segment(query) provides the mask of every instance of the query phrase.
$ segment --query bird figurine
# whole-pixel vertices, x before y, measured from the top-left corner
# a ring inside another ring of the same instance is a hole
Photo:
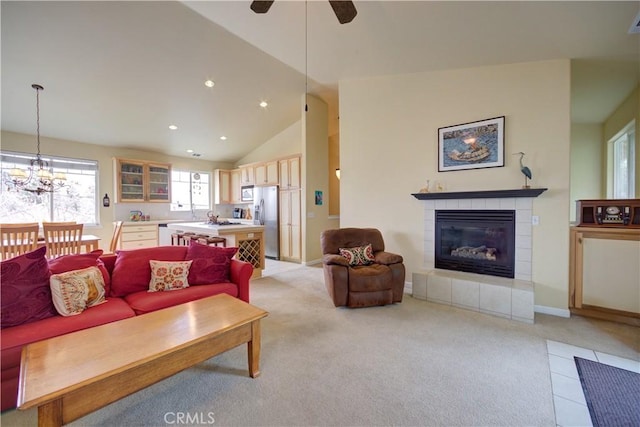
[[[527,189],[531,187],[528,184],[528,180],[532,179],[532,175],[531,171],[528,167],[523,164],[523,158],[526,154],[523,152],[517,152],[519,153],[514,153],[514,155],[520,155],[520,160],[519,158],[520,166],[520,170],[525,177],[525,184],[522,188]]]

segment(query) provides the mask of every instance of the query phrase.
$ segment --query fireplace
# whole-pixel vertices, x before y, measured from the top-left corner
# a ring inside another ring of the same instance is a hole
[[[435,210],[435,264],[436,268],[510,278],[514,278],[515,250],[515,220],[516,212],[512,210]]]

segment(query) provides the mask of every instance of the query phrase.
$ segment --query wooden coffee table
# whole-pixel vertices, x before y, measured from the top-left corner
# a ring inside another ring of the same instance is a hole
[[[247,342],[249,375],[254,378],[259,375],[260,341],[260,321],[268,312],[226,294],[222,294],[192,302],[26,345],[22,352],[17,409],[24,410],[38,406],[38,426],[61,426],[194,365]]]

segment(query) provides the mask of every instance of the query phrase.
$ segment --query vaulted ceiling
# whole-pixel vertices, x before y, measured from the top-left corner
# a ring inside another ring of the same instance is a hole
[[[2,130],[35,134],[35,92],[30,85],[37,82],[46,88],[41,94],[41,135],[90,143],[152,150],[188,158],[190,148],[206,160],[234,162],[300,118],[302,94],[307,90],[325,99],[330,106],[330,133],[337,132],[338,82],[343,79],[564,58],[572,58],[572,121],[590,123],[601,123],[637,85],[640,72],[640,35],[627,32],[640,9],[637,1],[568,2],[354,1],[358,14],[351,24],[339,25],[327,1],[276,1],[266,15],[256,15],[249,9],[250,1],[138,2],[24,2],[2,1]],[[211,89],[203,84],[209,78],[216,83]],[[261,101],[269,103],[266,108],[258,106]]]

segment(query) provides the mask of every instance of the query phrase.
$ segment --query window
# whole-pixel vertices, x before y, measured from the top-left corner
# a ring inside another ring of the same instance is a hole
[[[42,160],[48,161],[53,173],[63,173],[67,176],[64,187],[52,193],[44,193],[40,195],[23,191],[12,189],[6,184],[9,180],[9,171],[16,167],[26,169],[35,155],[29,154],[8,152],[2,151],[0,155],[0,171],[2,178],[2,184],[0,190],[0,222],[7,223],[54,221],[74,221],[88,225],[96,225],[98,221],[98,197],[97,193],[98,165],[97,161],[42,156]]]
[[[173,170],[171,172],[171,192],[172,196],[171,205],[171,211],[207,210],[210,210],[210,174],[203,172],[196,172]]]
[[[621,199],[634,198],[635,194],[635,123],[631,121],[623,130],[610,140],[608,149],[610,161],[609,162],[610,168],[609,172],[610,182],[608,186],[608,198]]]

